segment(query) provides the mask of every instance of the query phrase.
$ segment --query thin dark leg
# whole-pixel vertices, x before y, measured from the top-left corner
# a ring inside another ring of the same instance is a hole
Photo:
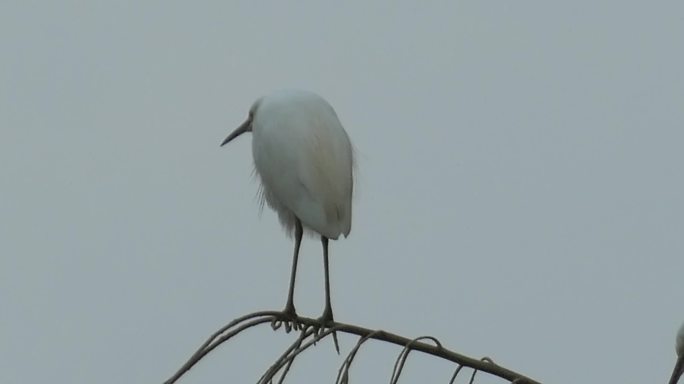
[[[328,244],[329,240],[325,236],[321,236],[321,240],[323,249],[324,262],[325,284],[325,295],[326,301],[325,308],[323,314],[319,319],[321,323],[321,330],[328,324],[334,323],[333,313],[332,311],[330,293],[329,262],[328,251]],[[336,332],[332,332],[335,349],[339,355],[339,345]]]
[[[326,298],[325,308],[321,320],[324,322],[333,322],[333,314],[331,305],[330,290],[329,268],[328,245],[329,239],[321,235],[321,240],[323,248],[324,263],[325,283],[325,300]]]
[[[284,313],[291,316],[295,318],[297,317],[295,309],[293,300],[297,266],[298,262],[298,256],[303,235],[303,228],[301,223],[299,219],[295,219],[295,244],[291,274],[288,297]]]

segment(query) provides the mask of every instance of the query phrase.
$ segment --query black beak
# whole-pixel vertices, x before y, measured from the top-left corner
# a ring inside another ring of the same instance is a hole
[[[235,138],[243,133],[251,131],[251,118],[249,118],[231,133],[226,138],[221,144],[221,146],[223,146],[228,143]]]

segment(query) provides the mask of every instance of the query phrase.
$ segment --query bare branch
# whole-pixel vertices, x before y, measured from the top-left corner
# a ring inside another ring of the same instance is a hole
[[[472,382],[477,371],[482,371],[512,382],[520,384],[541,384],[536,381],[518,373],[495,364],[490,358],[476,359],[445,349],[435,337],[427,336],[411,339],[381,330],[373,330],[350,324],[335,322],[323,332],[319,332],[321,326],[319,320],[305,317],[297,317],[294,329],[302,329],[298,339],[289,347],[284,352],[259,380],[260,383],[266,383],[270,381],[284,368],[279,380],[282,383],[296,357],[305,350],[336,331],[359,336],[360,338],[356,345],[348,354],[339,370],[336,383],[341,384],[348,383],[348,372],[355,357],[362,344],[371,339],[391,343],[403,347],[402,351],[396,361],[391,383],[396,383],[410,351],[415,350],[453,362],[459,365],[452,376],[450,384],[454,383],[456,377],[463,367],[469,367],[473,369]],[[213,334],[165,384],[173,384],[206,355],[220,345],[246,329],[265,323],[277,324],[293,320],[287,315],[279,311],[260,311],[237,318]],[[433,341],[435,345],[423,343],[424,338]],[[311,338],[309,342],[303,343],[307,338]]]
[[[165,384],[171,384],[176,382],[183,374],[189,370],[201,359],[208,353],[223,342],[250,326],[242,327],[236,332],[232,332],[225,336],[216,343],[212,344],[221,334],[240,323],[253,318],[260,317],[267,317],[256,324],[258,324],[269,321],[272,318],[278,318],[280,312],[272,311],[263,311],[249,314],[238,318],[234,320],[214,333],[193,355],[172,377],[165,382]]]

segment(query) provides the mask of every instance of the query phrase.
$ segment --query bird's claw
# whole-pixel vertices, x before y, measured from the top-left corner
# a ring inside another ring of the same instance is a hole
[[[314,328],[314,334],[316,338],[320,337],[326,328],[333,328],[335,324],[331,307],[326,307],[323,313],[318,319],[318,324]],[[338,354],[340,353],[338,340],[337,335],[334,330],[332,333],[335,348]]]
[[[326,309],[323,314],[323,315],[317,318],[317,324],[313,326],[314,331],[314,335],[317,337],[327,328],[334,326],[334,320],[332,314],[332,310]]]
[[[278,318],[274,318],[271,323],[272,330],[277,330],[283,325],[287,334],[293,330],[298,331],[302,329],[302,324],[298,321],[298,316],[293,305],[288,304],[285,309],[281,312],[281,316]]]
[[[319,323],[321,328],[324,328],[329,325],[331,326],[334,325],[334,319],[333,315],[332,310],[330,307],[326,307],[326,308],[321,316],[317,319]]]

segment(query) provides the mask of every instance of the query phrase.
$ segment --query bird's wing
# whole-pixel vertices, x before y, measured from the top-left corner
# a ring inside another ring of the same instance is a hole
[[[350,142],[345,132],[340,125],[339,129],[320,129],[313,135],[309,137],[310,143],[307,147],[309,151],[306,157],[307,172],[299,172],[304,176],[301,180],[303,185],[319,205],[324,215],[324,228],[321,232],[330,238],[335,239],[341,234],[348,235],[351,228],[351,203],[353,187],[352,165],[353,161]]]
[[[287,211],[293,213],[307,227],[331,239],[337,239],[340,234],[348,235],[351,228],[352,160],[351,145],[345,131],[331,109],[330,114],[322,115],[310,114],[305,118],[284,114],[279,119],[259,123],[259,129],[254,129],[253,148],[255,166],[263,184],[264,194],[269,205],[277,211],[283,223],[288,224]]]

